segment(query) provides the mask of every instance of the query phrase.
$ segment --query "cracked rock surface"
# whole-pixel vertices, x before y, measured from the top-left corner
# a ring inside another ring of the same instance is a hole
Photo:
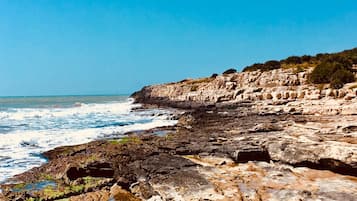
[[[356,200],[357,192],[357,143],[357,116],[349,115],[323,116],[283,113],[262,115],[250,104],[243,105],[201,108],[187,112],[181,116],[177,126],[152,129],[152,130],[129,133],[127,140],[101,140],[75,146],[57,148],[43,154],[51,160],[42,166],[19,175],[12,179],[12,184],[2,185],[4,200],[25,200],[31,198],[46,200],[57,200],[65,198],[72,200],[120,200],[124,197],[129,200],[275,200]],[[40,189],[35,191],[19,187],[22,183],[34,183],[49,179],[57,183],[56,187]],[[167,134],[162,137],[154,134],[163,131]]]

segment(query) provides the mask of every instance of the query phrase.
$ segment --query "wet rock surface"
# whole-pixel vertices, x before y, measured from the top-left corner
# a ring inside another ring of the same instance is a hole
[[[16,176],[1,186],[0,200],[108,200],[148,200],[152,201],[171,200],[240,200],[244,201],[265,200],[357,200],[357,116],[356,89],[348,86],[338,90],[324,88],[318,89],[306,82],[307,72],[296,73],[289,69],[279,69],[262,73],[258,71],[232,74],[194,80],[186,80],[176,83],[146,87],[132,96],[139,102],[153,105],[147,107],[175,107],[189,109],[180,117],[177,126],[127,133],[127,137],[120,139],[104,139],[80,145],[61,147],[42,153],[49,159],[48,163]],[[39,188],[28,187],[44,184]]]
[[[186,112],[180,119],[177,126],[132,133],[128,137],[121,139],[96,141],[81,145],[57,148],[43,154],[51,161],[46,164],[17,176],[11,180],[17,184],[2,185],[4,200],[25,200],[31,198],[41,198],[45,200],[55,200],[65,198],[72,200],[120,200],[119,196],[125,196],[130,200],[290,200],[355,200],[357,195],[357,142],[355,126],[357,121],[357,116],[348,115],[328,116],[320,116],[283,113],[263,115],[250,104],[216,107],[205,107]],[[22,188],[21,183],[34,183],[45,179],[53,181],[58,185],[35,190]],[[161,136],[155,135],[159,130],[167,134]],[[116,187],[120,188],[116,196],[113,192]]]

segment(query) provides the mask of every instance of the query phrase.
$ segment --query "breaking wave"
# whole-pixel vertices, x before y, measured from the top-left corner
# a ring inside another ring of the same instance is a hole
[[[161,126],[173,125],[177,122],[171,119],[171,114],[167,111],[158,109],[148,110],[132,110],[140,105],[134,104],[132,99],[125,98],[121,97],[116,101],[103,102],[101,97],[100,103],[86,103],[75,102],[69,106],[47,105],[43,107],[7,107],[3,104],[0,111],[0,181],[3,181],[10,177],[42,164],[47,161],[41,155],[41,153],[59,146],[72,145],[84,143],[97,139],[116,137],[120,137],[123,133],[136,130],[143,130]]]

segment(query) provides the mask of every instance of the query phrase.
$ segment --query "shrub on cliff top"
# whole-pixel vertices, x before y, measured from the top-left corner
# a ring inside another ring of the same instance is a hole
[[[223,72],[223,74],[230,74],[238,72],[236,71],[238,70],[232,68],[230,69],[229,69]]]
[[[331,87],[337,89],[342,88],[345,83],[353,82],[355,81],[355,77],[353,73],[345,69],[340,69],[335,72],[334,73],[331,77],[331,81],[330,83]]]
[[[243,71],[253,71],[257,70],[266,71],[275,69],[283,67],[288,67],[295,68],[299,65],[303,65],[309,67],[314,67],[324,62],[337,62],[344,65],[348,63],[351,67],[351,63],[357,64],[357,48],[353,48],[355,49],[346,50],[341,52],[328,54],[326,53],[321,54],[317,54],[314,56],[305,55],[298,57],[300,56],[291,56],[287,58],[280,61],[274,61],[274,60],[263,63],[265,64],[258,63],[248,66],[243,69]]]
[[[308,55],[303,55],[301,58],[301,62],[310,62],[312,60],[312,56]]]
[[[243,71],[253,71],[257,70],[266,71],[277,69],[279,69],[281,67],[281,63],[279,61],[273,60],[269,60],[271,61],[268,61],[263,64],[259,63],[256,63],[252,65],[245,68],[244,69]]]
[[[322,63],[315,67],[314,69],[308,77],[310,82],[316,84],[329,83],[330,81],[331,76],[335,70],[334,71],[335,65],[332,63],[324,62],[326,63]]]
[[[285,63],[290,64],[301,64],[302,62],[302,58],[297,56],[291,56],[286,59],[282,61]]]
[[[253,71],[261,69],[264,69],[264,64],[260,63],[255,63],[252,65],[248,66],[243,69],[243,72],[249,71]]]
[[[316,67],[314,69],[311,73],[308,78],[311,83],[317,84],[321,84],[330,83],[330,86],[335,89],[342,88],[345,83],[347,83],[355,81],[355,77],[354,75],[350,70],[350,63],[347,62],[343,60],[335,59],[337,60],[331,59],[327,59],[327,60],[323,62]]]
[[[280,62],[275,60],[271,60],[266,62],[263,64],[267,67],[265,68],[271,69],[271,70],[280,68],[281,66]]]

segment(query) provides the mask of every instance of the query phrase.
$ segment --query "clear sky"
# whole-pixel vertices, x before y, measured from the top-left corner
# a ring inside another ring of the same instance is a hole
[[[128,94],[148,84],[176,81],[189,77],[209,76],[213,73],[220,73],[229,68],[233,67],[240,70],[247,65],[272,59],[282,59],[291,55],[315,54],[321,52],[333,52],[357,47],[357,0],[272,0],[268,1],[212,0],[99,0],[95,1],[91,0],[0,0],[0,96],[27,95],[99,94]]]

